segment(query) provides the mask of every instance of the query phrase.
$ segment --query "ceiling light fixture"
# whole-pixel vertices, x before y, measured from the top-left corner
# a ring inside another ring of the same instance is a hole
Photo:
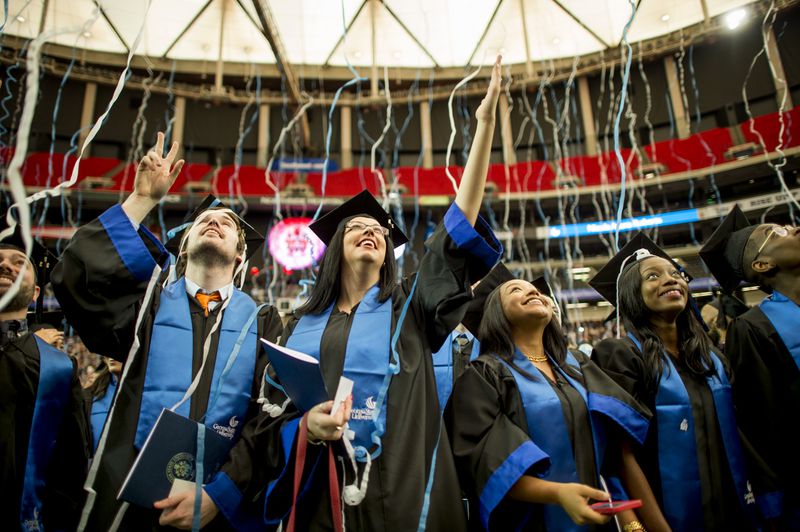
[[[87,39],[91,37],[91,32],[87,31],[86,31],[82,33],[82,36]]]
[[[354,58],[358,59],[362,57],[362,52],[360,51],[356,51],[352,53]]]
[[[668,14],[663,14],[661,17],[661,21],[666,23],[667,22],[670,20],[671,16]]]
[[[26,19],[24,16],[20,15],[19,14],[16,18],[17,21],[21,23],[23,23],[27,20]]]
[[[561,41],[560,42],[560,38],[557,37],[553,39],[552,42],[555,45],[559,45]]]
[[[730,30],[734,30],[738,28],[742,23],[746,17],[746,11],[744,8],[740,8],[729,12],[724,16],[724,20],[726,25]]]

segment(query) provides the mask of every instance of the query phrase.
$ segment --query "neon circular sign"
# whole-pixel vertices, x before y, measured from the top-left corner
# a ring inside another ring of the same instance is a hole
[[[274,226],[269,233],[269,251],[276,261],[287,269],[294,270],[308,268],[319,261],[325,249],[324,243],[308,228],[313,219],[307,218],[286,218]]]

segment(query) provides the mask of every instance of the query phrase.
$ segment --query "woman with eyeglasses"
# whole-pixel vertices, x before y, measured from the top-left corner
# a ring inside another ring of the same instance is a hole
[[[729,373],[725,359],[715,348],[701,325],[699,313],[689,291],[689,277],[668,255],[642,233],[638,233],[588,283],[615,306],[627,332],[627,337],[603,340],[595,346],[592,360],[625,389],[654,412],[647,438],[636,456],[649,482],[651,493],[630,494],[643,500],[645,507],[659,507],[670,527],[676,531],[727,531],[756,530],[759,519],[751,476],[745,458],[752,459],[738,433],[729,381]]]
[[[732,383],[738,423],[742,432],[768,467],[759,469],[760,483],[771,488],[763,509],[765,516],[773,520],[777,530],[800,530],[800,492],[796,480],[800,475],[800,455],[797,451],[797,443],[800,439],[800,352],[800,228],[773,224],[750,225],[744,213],[735,206],[701,250],[701,256],[724,290],[730,293],[743,281],[758,285],[770,295],[732,321],[727,332],[726,351],[734,377]]]
[[[351,399],[332,415],[333,400],[322,403],[301,414],[281,391],[279,377],[270,370],[262,401],[267,409],[252,432],[244,432],[253,468],[261,468],[270,482],[266,491],[264,521],[271,526],[283,521],[285,530],[341,530],[344,526],[354,530],[464,530],[467,525],[452,454],[439,409],[432,354],[459,323],[471,295],[471,285],[484,276],[499,258],[503,248],[479,214],[487,172],[501,78],[500,57],[494,65],[487,94],[476,111],[477,129],[456,197],[435,233],[429,238],[416,275],[398,282],[394,249],[408,240],[397,225],[368,191],[361,192],[310,226],[327,246],[309,299],[290,318],[280,343],[316,358],[331,399],[342,375],[354,381]]]

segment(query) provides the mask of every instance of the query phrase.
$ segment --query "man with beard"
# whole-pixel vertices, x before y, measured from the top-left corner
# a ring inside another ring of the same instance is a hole
[[[800,287],[800,227],[771,224],[750,225],[743,212],[735,205],[699,253],[724,290],[730,294],[743,280],[757,285],[771,294],[759,304],[734,319],[727,330],[725,349],[733,373],[732,388],[739,427],[768,467],[760,467],[765,472],[753,480],[773,489],[762,508],[763,515],[774,520],[778,530],[800,530],[800,490],[796,481],[800,473],[800,456],[797,452],[797,442],[800,437]]]
[[[0,297],[6,294],[21,274],[22,280],[18,290],[7,306],[0,310],[0,426],[0,482],[3,492],[0,502],[0,528],[8,530],[71,530],[77,525],[84,496],[82,488],[90,453],[88,426],[82,392],[75,365],[68,356],[32,333],[26,315],[30,304],[37,299],[48,280],[49,268],[55,261],[45,248],[34,241],[31,259],[26,255],[18,226],[18,230],[12,237],[0,243]]]
[[[133,192],[122,204],[111,208],[79,230],[70,242],[53,274],[54,290],[67,316],[91,351],[120,360],[125,365],[85,485],[88,494],[79,530],[152,530],[162,526],[191,527],[195,491],[158,501],[155,508],[132,506],[117,500],[118,491],[164,407],[216,431],[234,444],[243,432],[256,429],[246,423],[261,408],[256,400],[267,357],[258,348],[258,337],[275,340],[282,326],[276,309],[258,305],[234,284],[244,271],[247,258],[258,248],[264,238],[233,212],[209,195],[164,247],[141,223],[167,193],[184,163],[175,160],[179,146],[175,142],[164,158],[164,134],[158,133],[157,145],[139,162]],[[262,486],[249,469],[238,468],[234,451],[229,457],[230,467],[219,473],[202,489],[202,524],[214,529],[227,529],[242,511],[241,503],[252,484]],[[167,249],[178,258],[174,269],[169,264]]]

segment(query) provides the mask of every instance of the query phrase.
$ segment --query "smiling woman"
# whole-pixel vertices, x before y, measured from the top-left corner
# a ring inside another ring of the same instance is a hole
[[[662,515],[673,530],[755,530],[757,521],[754,495],[747,474],[744,450],[737,429],[725,359],[716,353],[699,320],[694,302],[689,294],[687,275],[665,252],[640,232],[597,274],[590,284],[617,308],[628,333],[627,339],[605,339],[595,347],[592,359],[626,390],[654,411],[654,426],[636,456],[652,489],[650,493],[631,495],[644,499],[645,508]]]
[[[620,443],[630,440],[642,442],[647,431],[649,413],[581,353],[569,353],[563,332],[545,295],[531,282],[516,278],[500,263],[478,286],[470,308],[482,311],[468,314],[463,323],[480,339],[481,354],[456,382],[445,415],[461,479],[477,521],[487,530],[507,529],[578,531],[585,525],[605,524],[610,518],[592,510],[587,500],[608,500],[599,475],[609,479],[614,499],[624,498],[617,482]],[[633,524],[637,518],[631,511],[621,516],[622,524]],[[621,453],[630,455],[627,444]]]
[[[470,286],[483,277],[497,260],[503,249],[488,225],[478,216],[485,185],[501,79],[500,58],[496,60],[487,94],[476,112],[477,130],[455,200],[427,243],[427,250],[415,274],[398,282],[394,248],[409,241],[389,215],[366,189],[309,226],[327,246],[309,300],[293,314],[282,335],[282,344],[317,359],[328,391],[334,392],[342,375],[354,381],[352,397],[336,413],[330,400],[303,412],[287,401],[279,385],[265,386],[262,401],[287,407],[270,408],[258,423],[258,432],[239,444],[250,452],[248,468],[263,471],[271,481],[267,487],[264,519],[269,526],[284,521],[288,530],[341,530],[343,518],[353,528],[368,530],[464,530],[466,525],[457,476],[446,430],[442,427],[432,355],[459,322],[471,296]],[[295,470],[305,479],[299,499]],[[332,449],[348,450],[344,460],[336,460]],[[270,384],[277,384],[277,376],[270,368]],[[346,484],[340,497],[339,485]]]

